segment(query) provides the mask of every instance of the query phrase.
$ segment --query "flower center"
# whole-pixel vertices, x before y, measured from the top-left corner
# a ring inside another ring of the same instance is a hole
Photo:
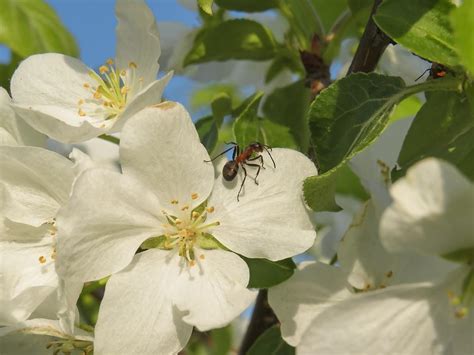
[[[117,69],[112,59],[108,59],[104,65],[100,66],[99,73],[92,70],[88,73],[95,82],[95,86],[84,82],[83,87],[89,92],[90,96],[86,98],[83,98],[78,101],[78,114],[82,117],[86,116],[98,118],[105,120],[113,119],[122,112],[126,105],[129,92],[141,88],[142,78],[136,78],[136,70],[137,66],[134,62],[130,62],[128,68]],[[135,86],[140,86],[136,88],[126,84],[131,83]]]
[[[166,218],[168,223],[163,223],[164,235],[159,238],[163,238],[158,247],[168,250],[176,248],[180,256],[186,259],[189,266],[194,266],[196,258],[198,257],[202,260],[206,257],[202,254],[196,255],[196,246],[203,249],[215,249],[219,247],[219,243],[215,240],[209,232],[212,228],[220,225],[220,221],[214,221],[209,223],[208,219],[210,214],[214,212],[214,207],[207,207],[203,204],[189,212],[189,204],[180,205],[178,200],[172,200],[171,204],[176,206],[182,212],[179,218],[163,210],[162,213]],[[191,198],[196,199],[197,194],[192,194]]]

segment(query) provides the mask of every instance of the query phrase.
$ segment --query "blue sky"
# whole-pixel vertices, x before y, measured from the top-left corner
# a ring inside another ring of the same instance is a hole
[[[63,23],[74,36],[80,48],[81,59],[90,67],[96,68],[108,58],[115,55],[115,33],[116,21],[114,9],[116,0],[46,0],[56,11]],[[145,0],[159,22],[179,21],[190,26],[199,26],[198,14],[184,7],[176,0]],[[165,93],[167,98],[186,103],[193,88],[193,82],[183,77],[175,76],[168,86]],[[0,63],[9,61],[8,50],[0,45]]]

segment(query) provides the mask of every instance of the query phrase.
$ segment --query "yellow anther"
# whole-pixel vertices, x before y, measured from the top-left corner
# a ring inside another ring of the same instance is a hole
[[[215,209],[212,205],[211,207],[206,208],[206,211],[209,213],[213,213]]]
[[[79,116],[84,117],[82,116],[86,116],[86,113],[81,109],[79,109],[78,112]]]
[[[196,264],[194,260],[190,260],[189,263],[190,267],[196,266],[194,265]]]
[[[84,99],[79,99],[78,101],[78,105],[83,105],[85,103]]]
[[[46,258],[44,256],[40,256],[39,259],[38,259],[41,264],[44,264],[46,262]]]
[[[469,311],[467,307],[463,307],[458,309],[455,311],[455,317],[459,319],[462,319],[466,317]]]
[[[199,217],[200,215],[198,212],[194,211],[192,213],[192,218],[195,219]]]
[[[458,297],[454,297],[450,300],[452,305],[455,306],[460,305],[461,303],[461,299]]]
[[[191,196],[192,200],[196,200],[199,196],[198,193],[192,193]]]
[[[130,63],[129,61],[129,67],[132,68],[137,68],[137,64],[135,62],[131,61]]]
[[[120,72],[120,76],[125,76],[126,75],[126,71],[125,70],[121,70]]]
[[[97,99],[98,100],[102,98],[102,95],[99,91],[95,91],[93,95],[94,99]]]
[[[178,204],[179,202],[180,201],[173,199],[175,200],[171,200],[171,204]]]
[[[83,87],[87,89],[91,87],[90,86],[88,83],[84,83],[83,86]]]
[[[393,275],[393,271],[389,271],[384,275],[388,278],[391,278]]]
[[[130,90],[127,86],[123,86],[120,90],[122,95],[123,95],[127,94]]]
[[[51,259],[54,260],[56,259],[56,252],[53,252],[51,255]]]
[[[102,74],[106,73],[110,70],[109,69],[107,66],[103,65],[99,67],[99,72]]]
[[[382,284],[378,287],[381,289],[387,288],[386,287],[386,285]]]
[[[198,257],[202,260],[206,259],[205,258],[205,255],[203,254],[202,254]]]
[[[140,83],[144,81],[144,78],[143,77],[139,77],[138,81],[140,82]]]
[[[114,62],[113,61],[110,57],[109,59],[107,59],[106,63],[111,66],[111,64],[112,66]]]
[[[185,205],[180,209],[183,211],[185,211],[189,209],[189,205]]]
[[[175,219],[175,224],[177,225],[182,224],[182,221],[179,219]]]

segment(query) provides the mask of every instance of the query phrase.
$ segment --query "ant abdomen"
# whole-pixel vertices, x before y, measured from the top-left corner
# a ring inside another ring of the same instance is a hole
[[[238,172],[239,166],[239,164],[234,160],[229,160],[224,166],[222,172],[223,170],[223,176],[226,181],[232,181],[236,176]]]

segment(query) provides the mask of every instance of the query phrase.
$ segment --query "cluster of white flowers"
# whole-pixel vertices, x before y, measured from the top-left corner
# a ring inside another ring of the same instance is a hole
[[[155,18],[143,0],[117,0],[117,54],[95,72],[77,59],[58,54],[37,54],[21,62],[11,81],[11,97],[0,87],[0,353],[5,354],[41,354],[81,352],[87,354],[176,354],[186,346],[194,328],[205,331],[226,326],[254,302],[256,291],[248,288],[249,269],[243,257],[279,261],[303,253],[313,246],[319,261],[302,262],[291,278],[269,290],[268,299],[280,322],[282,338],[300,354],[472,354],[474,335],[474,254],[474,185],[449,164],[433,158],[420,161],[391,187],[389,177],[380,173],[380,147],[374,146],[350,162],[372,198],[364,203],[346,199],[342,224],[315,243],[316,231],[301,192],[304,178],[317,175],[317,169],[306,156],[294,150],[274,148],[271,152],[275,165],[266,164],[259,174],[259,184],[246,183],[238,201],[236,195],[244,177],[239,174],[230,182],[222,177],[223,159],[212,164],[187,110],[179,103],[161,100],[171,72],[157,81],[160,42]],[[75,148],[68,159],[46,148],[47,137],[63,143],[80,143],[107,133],[120,133],[120,169],[101,164]],[[85,283],[107,279],[95,330],[81,325],[76,304]],[[397,132],[397,146],[382,158],[385,170],[394,166],[409,120],[393,124],[388,131]],[[332,265],[327,264],[335,252],[339,259]],[[330,220],[335,215],[325,214],[316,218]],[[358,211],[351,223],[350,209]]]
[[[1,159],[0,182],[0,255],[1,259],[0,346],[2,353],[69,353],[73,350],[99,354],[175,354],[186,345],[194,328],[204,331],[225,326],[252,304],[256,291],[248,289],[249,268],[241,256],[277,261],[302,253],[314,243],[316,233],[301,193],[304,178],[318,174],[314,164],[301,153],[286,149],[273,149],[272,154],[276,167],[268,165],[259,174],[259,184],[246,184],[238,202],[236,197],[242,176],[229,183],[221,175],[221,161],[214,167],[187,111],[178,103],[160,100],[171,73],[156,81],[160,44],[155,19],[143,0],[117,0],[117,54],[95,72],[76,59],[59,54],[42,54],[31,56],[20,64],[11,81],[11,100],[5,89],[0,92]],[[106,133],[120,132],[120,171],[104,167],[76,149],[68,159],[45,148],[46,137],[64,143],[79,143]],[[84,283],[109,277],[94,333],[81,329],[76,304]]]

